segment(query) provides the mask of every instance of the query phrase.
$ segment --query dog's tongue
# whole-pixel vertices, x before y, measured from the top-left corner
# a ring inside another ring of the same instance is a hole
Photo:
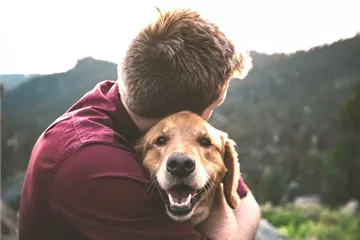
[[[173,207],[188,207],[190,204],[192,196],[194,196],[195,193],[194,190],[188,187],[179,187],[181,186],[168,190],[167,193],[169,198],[170,204]]]
[[[181,203],[187,201],[187,199],[191,194],[192,196],[193,191],[189,190],[178,192],[180,191],[176,191],[172,190],[174,191],[168,191],[168,195],[170,195],[175,202]]]

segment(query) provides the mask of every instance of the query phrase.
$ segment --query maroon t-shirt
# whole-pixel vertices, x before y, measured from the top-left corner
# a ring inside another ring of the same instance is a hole
[[[179,223],[170,219],[166,214],[164,205],[157,191],[149,186],[149,180],[148,173],[144,171],[132,147],[135,140],[141,136],[139,131],[123,106],[118,91],[118,84],[114,81],[103,81],[92,90],[86,94],[65,113],[49,126],[39,138],[34,147],[28,167],[24,183],[20,207],[20,213],[19,240],[84,240],[155,239],[159,240],[166,239],[204,239],[201,235],[195,231],[189,222]],[[238,192],[241,197],[245,196],[248,190],[245,184],[240,180]]]

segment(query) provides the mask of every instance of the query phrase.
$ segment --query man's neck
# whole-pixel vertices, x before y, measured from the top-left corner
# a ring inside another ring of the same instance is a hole
[[[129,107],[128,107],[124,98],[124,94],[122,92],[124,85],[123,87],[123,82],[120,80],[118,80],[118,88],[120,95],[121,100],[124,107],[135,124],[139,130],[142,134],[146,133],[151,127],[157,123],[160,119],[154,118],[151,119],[142,117],[131,111]]]
[[[157,123],[160,119],[156,118],[145,118],[138,115],[130,110],[125,101],[122,101],[124,107],[135,124],[141,133],[146,133],[151,127]]]
[[[145,133],[153,126],[159,121],[161,120],[159,119],[150,119],[141,117],[131,111],[127,108],[125,109],[129,112],[128,113],[134,122],[141,133]]]

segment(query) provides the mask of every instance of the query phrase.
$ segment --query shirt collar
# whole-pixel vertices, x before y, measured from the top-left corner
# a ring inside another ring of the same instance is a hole
[[[120,95],[118,86],[118,82],[116,81],[111,88],[108,93],[109,94],[109,98],[115,106],[116,110],[115,117],[115,125],[114,130],[124,136],[129,142],[134,143],[140,136],[141,138],[141,133],[140,131],[133,120],[124,106],[123,101]]]

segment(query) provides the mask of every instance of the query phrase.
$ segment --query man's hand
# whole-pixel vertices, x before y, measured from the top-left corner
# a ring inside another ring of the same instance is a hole
[[[197,230],[212,240],[225,239],[231,240],[235,239],[240,240],[249,240],[255,238],[259,225],[261,216],[260,209],[253,195],[249,192],[245,198],[243,198],[238,208],[234,210],[229,207],[225,199],[223,192],[223,186],[222,183],[215,196],[214,203],[209,216],[206,220],[197,227]]]
[[[251,192],[249,191],[246,197],[242,199],[242,200],[239,207],[238,208],[234,210],[236,216],[237,222],[239,228],[240,236],[242,236],[236,239],[245,239],[243,240],[255,239],[260,223],[261,217],[261,211],[259,206],[256,200]]]

